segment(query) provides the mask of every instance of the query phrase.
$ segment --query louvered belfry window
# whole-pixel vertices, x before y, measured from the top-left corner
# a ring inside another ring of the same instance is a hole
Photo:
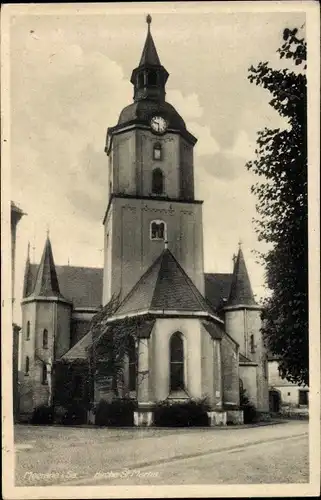
[[[180,332],[175,332],[172,336],[170,340],[170,391],[176,391],[184,388],[184,352],[183,337]]]

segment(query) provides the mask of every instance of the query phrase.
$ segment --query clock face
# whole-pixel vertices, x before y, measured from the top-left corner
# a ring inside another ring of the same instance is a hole
[[[167,128],[167,124],[166,120],[162,117],[158,116],[154,116],[151,120],[150,124],[151,124],[152,129],[156,132],[160,133],[164,133],[165,132]]]

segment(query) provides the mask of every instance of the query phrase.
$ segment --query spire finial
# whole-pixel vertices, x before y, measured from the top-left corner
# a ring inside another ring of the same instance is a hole
[[[238,245],[240,249],[243,243],[243,242],[240,237],[238,244]]]
[[[164,242],[164,248],[167,249],[168,249],[168,242],[166,239]]]
[[[149,13],[146,17],[146,21],[148,25],[148,29],[150,29],[150,25],[152,21],[152,18],[150,14]]]
[[[50,229],[49,224],[47,224],[47,228],[46,233],[47,239],[49,239]]]
[[[28,241],[27,252],[27,260],[30,261],[30,241]]]

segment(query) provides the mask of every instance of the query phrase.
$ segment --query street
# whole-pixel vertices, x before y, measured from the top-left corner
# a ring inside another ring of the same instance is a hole
[[[189,484],[242,484],[277,483],[303,483],[309,481],[308,440],[308,423],[304,421],[289,422],[250,428],[242,427],[209,428],[199,429],[126,429],[47,427],[17,426],[15,430],[16,452],[16,486],[67,485],[117,485],[138,484],[142,485]]]

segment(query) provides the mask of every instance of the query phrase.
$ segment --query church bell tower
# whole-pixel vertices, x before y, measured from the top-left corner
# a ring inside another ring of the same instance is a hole
[[[169,74],[160,61],[151,32],[151,15],[146,18],[148,27],[146,39],[138,66],[132,71],[131,80],[133,87],[133,102],[123,109],[115,126],[108,128],[105,151],[108,157],[108,182],[107,207],[104,219],[105,236],[103,305],[107,303],[113,295],[120,294],[122,300],[161,253],[166,245],[198,288],[204,294],[203,254],[202,201],[194,199],[194,178],[193,149],[197,140],[187,129],[184,120],[171,104],[166,101],[166,84]]]

